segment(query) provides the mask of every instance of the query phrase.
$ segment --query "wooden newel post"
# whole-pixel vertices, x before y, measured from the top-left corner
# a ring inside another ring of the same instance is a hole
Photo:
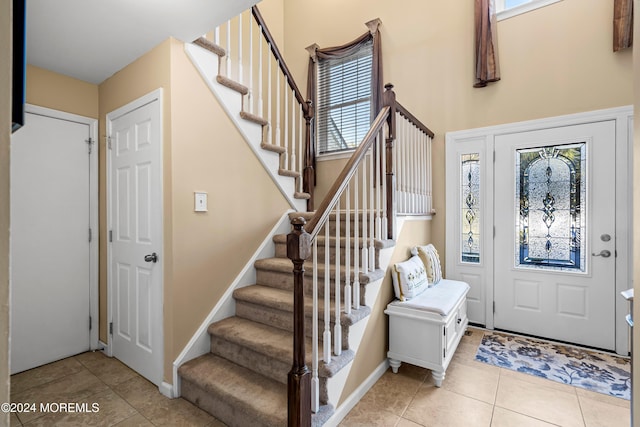
[[[294,287],[293,338],[293,364],[288,376],[288,427],[307,427],[311,425],[311,376],[305,360],[304,272],[304,262],[311,254],[311,236],[303,229],[306,222],[303,217],[291,219],[293,229],[287,236],[287,256],[293,263]]]
[[[396,98],[392,83],[385,84],[385,91],[383,95],[383,100],[384,106],[390,106],[388,122],[388,136],[386,140],[386,163],[385,167],[386,173],[386,189],[387,193],[386,198],[387,222],[387,239],[396,239],[396,232],[395,228],[396,220],[396,201],[395,196],[396,194],[395,173],[393,169],[393,149],[396,132]]]
[[[304,116],[306,124],[305,139],[305,165],[303,177],[303,191],[311,195],[307,203],[307,210],[310,212],[314,210],[314,202],[315,172],[314,166],[315,152],[314,143],[312,140],[312,120],[315,113],[312,101],[308,100],[306,103],[306,107],[304,110]]]

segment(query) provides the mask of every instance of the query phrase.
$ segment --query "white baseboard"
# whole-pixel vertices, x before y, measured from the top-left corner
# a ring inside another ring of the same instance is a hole
[[[333,427],[338,425],[378,380],[382,377],[389,367],[388,359],[385,359],[349,397],[337,408],[332,416],[324,425],[328,427]]]
[[[166,397],[172,399],[176,397],[173,392],[173,385],[170,384],[166,382],[162,382],[158,388],[160,393]]]

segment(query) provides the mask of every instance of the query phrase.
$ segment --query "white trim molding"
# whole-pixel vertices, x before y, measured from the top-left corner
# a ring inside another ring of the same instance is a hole
[[[497,10],[496,17],[498,21],[509,18],[532,11],[561,1],[563,0],[531,0],[527,2],[517,6],[511,8],[505,9],[505,0],[496,0],[496,6]]]

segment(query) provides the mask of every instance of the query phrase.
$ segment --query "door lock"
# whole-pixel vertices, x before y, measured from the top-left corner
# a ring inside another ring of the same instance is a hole
[[[151,262],[156,263],[158,260],[158,256],[154,251],[152,254],[146,255],[144,257],[145,262]]]
[[[602,256],[603,258],[607,258],[611,256],[611,251],[607,250],[602,250],[600,253],[596,254],[597,253],[592,253],[592,256]]]

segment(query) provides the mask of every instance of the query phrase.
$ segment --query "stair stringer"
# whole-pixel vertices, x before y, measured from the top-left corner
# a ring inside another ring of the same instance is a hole
[[[185,52],[192,62],[213,94],[261,163],[290,205],[295,211],[306,212],[307,200],[293,198],[296,191],[295,179],[291,177],[277,174],[280,168],[280,154],[262,149],[261,144],[263,140],[263,126],[244,119],[240,115],[242,108],[242,95],[230,88],[218,83],[217,79],[219,66],[219,57],[211,52],[193,44],[185,43]]]
[[[181,396],[180,383],[180,377],[177,370],[181,365],[210,351],[210,337],[208,333],[208,328],[211,324],[236,314],[236,304],[233,294],[235,290],[255,283],[256,277],[255,262],[259,259],[273,256],[275,252],[275,245],[272,238],[278,234],[285,234],[291,232],[291,225],[289,216],[292,210],[285,212],[266,237],[238,275],[231,284],[217,303],[203,321],[180,354],[173,362],[173,398]]]

